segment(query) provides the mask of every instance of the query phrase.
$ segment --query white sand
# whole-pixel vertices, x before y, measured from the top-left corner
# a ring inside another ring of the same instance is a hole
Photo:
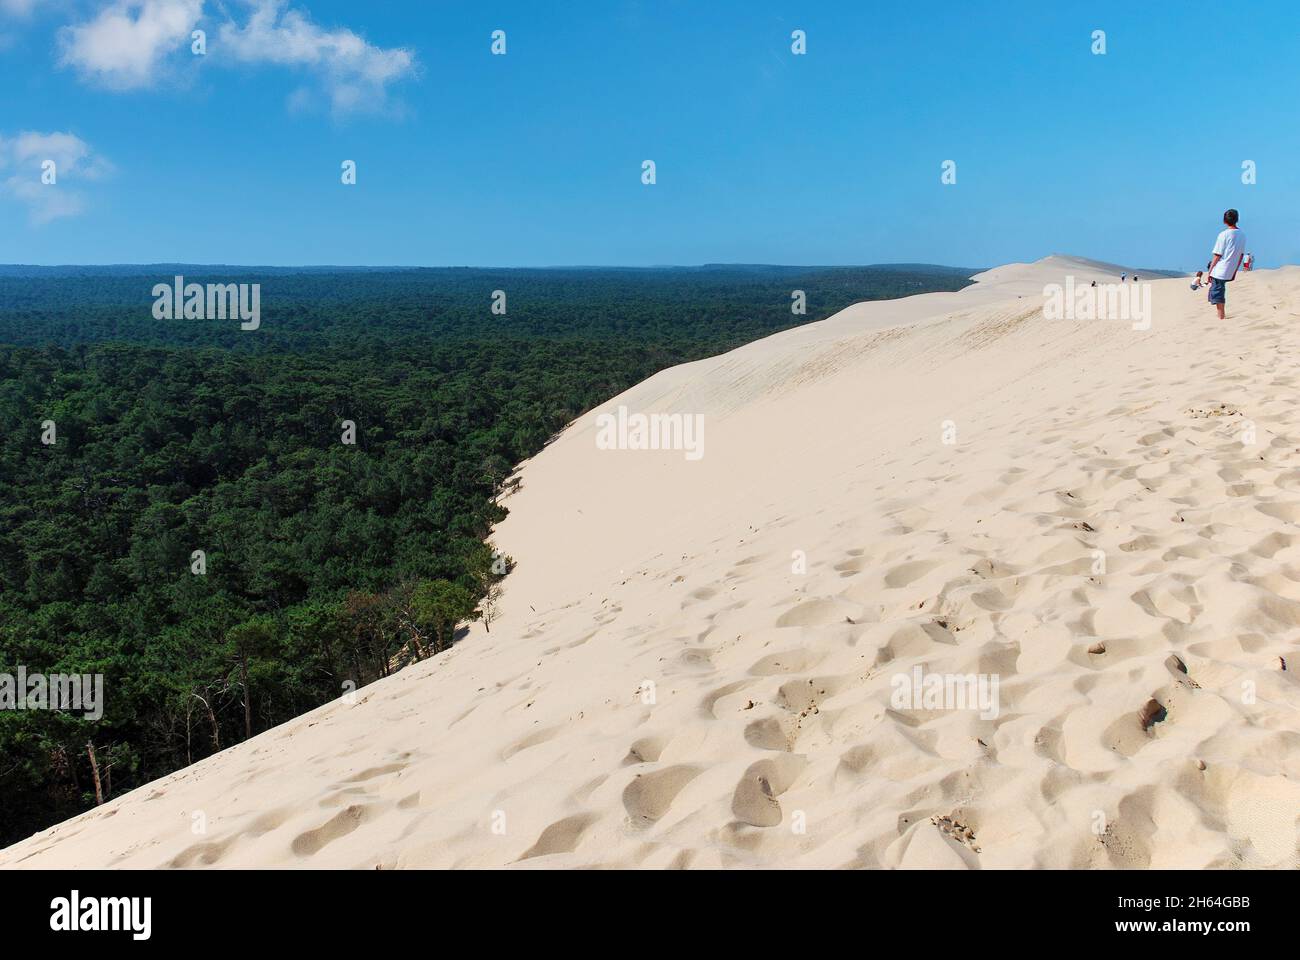
[[[1182,279],[1153,283],[1155,324],[1143,333],[1123,322],[1044,320],[1043,284],[1072,275],[1110,283],[1119,268],[1056,257],[988,272],[968,291],[857,305],[830,319],[657,375],[601,409],[705,414],[705,454],[596,450],[594,415],[585,416],[525,468],[496,542],[518,561],[489,636],[479,624],[453,651],[362,690],[355,705],[336,702],[1,852],[0,866],[549,866],[1296,867],[1300,779],[1300,414],[1296,411],[1300,268],[1244,274],[1232,285],[1226,323]],[[891,708],[891,678],[920,665],[928,673],[997,675],[1001,712]],[[1154,698],[1166,715],[1144,731],[1138,714]],[[942,421],[955,422],[957,443],[941,443]],[[792,572],[794,550],[807,555],[807,573]]]

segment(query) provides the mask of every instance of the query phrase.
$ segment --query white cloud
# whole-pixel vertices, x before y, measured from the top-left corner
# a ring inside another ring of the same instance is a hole
[[[415,74],[414,53],[404,48],[380,48],[346,28],[326,29],[312,22],[305,13],[290,8],[285,0],[248,0],[253,9],[246,24],[241,27],[233,21],[222,24],[219,36],[220,52],[247,63],[265,63],[311,69],[320,75],[336,113],[380,109],[386,105],[388,85]]]
[[[85,77],[113,89],[126,90],[152,86],[158,78],[158,71],[164,57],[191,42],[189,37],[203,13],[203,0],[116,0],[106,6],[90,21],[63,28],[60,35],[61,63],[76,68]]]
[[[221,20],[216,38],[209,36],[204,60],[227,64],[270,65],[307,71],[318,78],[335,113],[380,110],[387,106],[390,84],[415,75],[415,55],[405,47],[379,48],[348,28],[319,26],[306,11],[289,6],[289,0],[240,0],[241,9],[230,14],[221,2],[215,5]],[[164,62],[173,54],[189,50],[193,30],[206,25],[204,0],[110,0],[92,19],[63,27],[59,36],[61,64],[75,68],[85,79],[117,91],[154,87],[164,79]],[[291,97],[290,108],[304,106],[312,97],[302,88]],[[30,5],[41,0],[0,0],[0,4]]]
[[[11,138],[0,138],[0,193],[12,197],[27,207],[31,222],[36,225],[79,214],[85,207],[84,195],[68,185],[98,180],[111,173],[111,165],[101,157],[95,155],[87,144],[74,134],[63,132],[40,133],[28,131]]]

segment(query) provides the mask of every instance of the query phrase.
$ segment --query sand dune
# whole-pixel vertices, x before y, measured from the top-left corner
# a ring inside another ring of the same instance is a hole
[[[1181,279],[1151,283],[1155,319],[1147,331],[1117,320],[1045,320],[1043,285],[1065,278],[1113,282],[1119,267],[1054,257],[990,271],[963,292],[856,305],[829,319],[657,375],[600,409],[704,415],[704,454],[597,449],[595,414],[582,418],[528,465],[495,542],[518,561],[489,635],[478,625],[450,652],[361,690],[355,705],[339,701],[0,852],[0,866],[689,867],[1296,867],[1300,790],[1300,412],[1300,267],[1244,274],[1231,287],[1226,323]],[[929,675],[997,678],[998,713],[893,702],[896,676]]]

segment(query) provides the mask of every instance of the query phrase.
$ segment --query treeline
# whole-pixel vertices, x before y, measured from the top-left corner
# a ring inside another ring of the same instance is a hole
[[[263,329],[249,334],[223,321],[154,321],[146,298],[125,297],[141,287],[139,276],[5,278],[0,283],[0,372],[0,673],[103,674],[105,711],[98,721],[67,712],[0,710],[0,844],[14,840],[267,729],[450,645],[468,619],[491,620],[498,583],[512,562],[489,546],[490,528],[505,515],[497,500],[514,464],[534,454],[570,420],[663,367],[716,353],[793,323],[816,319],[879,290],[956,288],[964,284],[956,272],[887,271],[851,293],[852,271],[836,272],[828,295],[812,273],[725,269],[719,271],[558,271],[530,279],[512,271],[310,274],[264,277]],[[804,284],[808,315],[790,313],[790,290]],[[508,291],[505,317],[488,311],[492,288]]]
[[[172,265],[146,271],[132,266],[97,278],[63,274],[51,267],[35,275],[0,278],[0,344],[37,345],[111,341],[226,348],[251,351],[316,350],[324,341],[349,346],[368,341],[391,345],[396,338],[493,340],[500,336],[631,340],[638,344],[687,345],[716,352],[796,324],[823,318],[855,301],[894,298],[930,291],[962,289],[972,271],[945,267],[893,266],[814,268],[727,266],[649,269],[414,269],[383,273],[359,270],[342,273],[260,274],[250,268],[189,267]],[[220,320],[156,321],[151,314],[153,285],[172,282],[177,270],[193,284],[260,283],[263,324],[255,337],[240,331],[238,323]],[[792,291],[806,293],[806,314],[792,314]],[[505,315],[493,314],[489,309],[494,291],[505,293]]]

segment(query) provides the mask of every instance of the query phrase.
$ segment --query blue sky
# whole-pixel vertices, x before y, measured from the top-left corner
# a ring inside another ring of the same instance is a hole
[[[342,3],[331,0],[0,0],[0,262],[480,265],[931,262],[983,266],[1063,252],[1136,265],[1194,270],[1206,261],[1224,207],[1237,206],[1260,266],[1300,261],[1300,10],[1279,0],[1241,5],[1005,2],[804,2],[669,0]],[[57,157],[58,183],[39,183],[45,156]],[[191,53],[191,29],[206,31],[207,55]],[[357,185],[340,184],[342,161],[357,162]],[[807,31],[807,55],[790,52],[795,29]],[[506,31],[506,56],[489,51],[495,29]],[[944,160],[957,162],[957,183],[940,183]],[[645,159],[656,161],[657,183],[640,182]],[[1106,32],[1106,54],[1092,54],[1093,30]],[[1245,160],[1256,163],[1257,183],[1241,183]]]

